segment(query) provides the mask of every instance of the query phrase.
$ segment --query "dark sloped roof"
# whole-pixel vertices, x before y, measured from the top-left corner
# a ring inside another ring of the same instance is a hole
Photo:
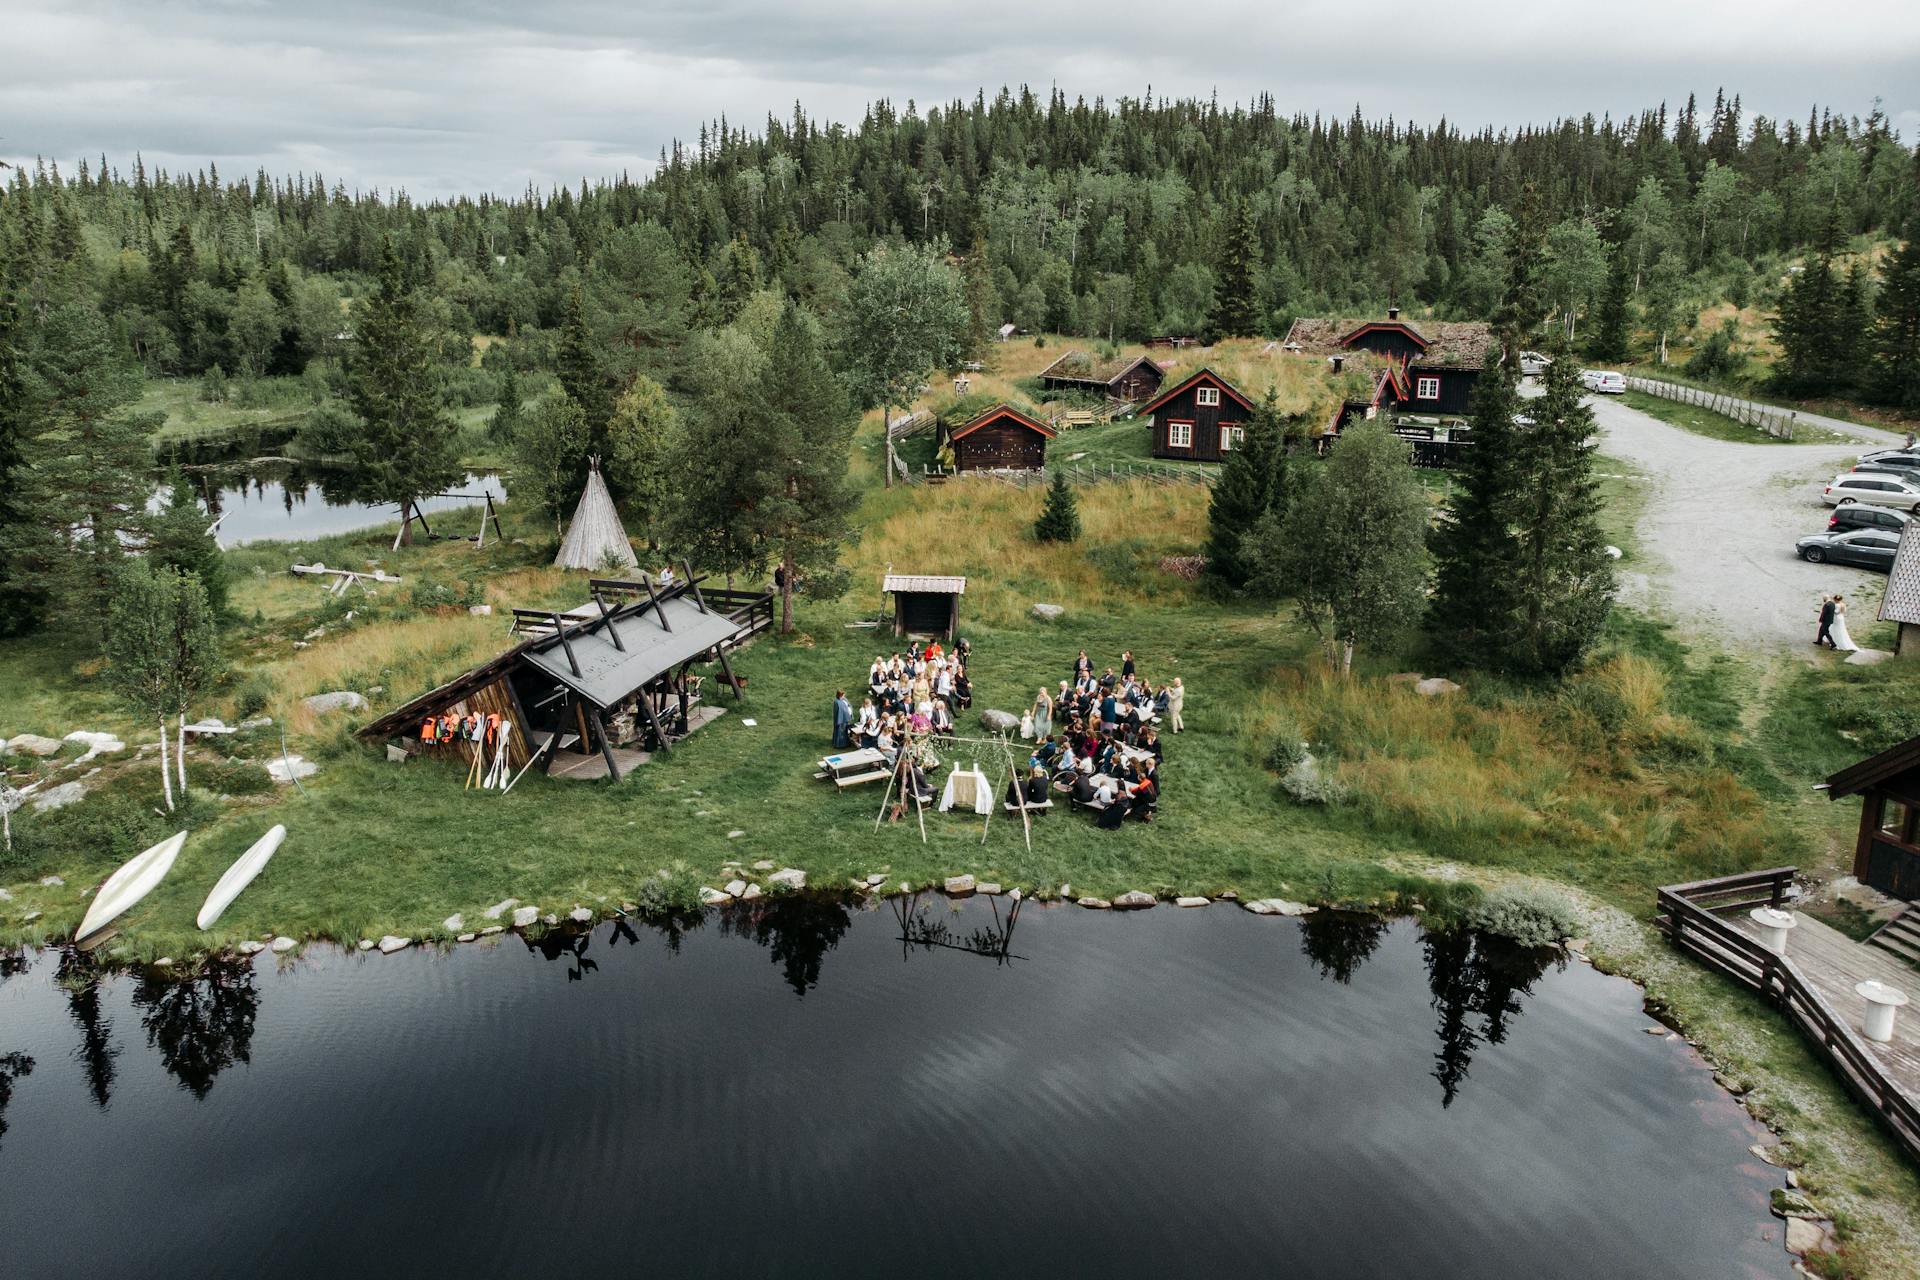
[[[1137,415],[1148,415],[1196,384],[1204,380],[1217,386],[1237,403],[1250,412],[1254,410],[1254,404],[1226,379],[1208,368],[1203,368],[1172,387],[1164,390],[1156,397],[1135,411]]]
[[[1920,768],[1920,737],[1910,739],[1831,775],[1827,780],[1829,799],[1838,799],[1861,792],[1900,774]]]
[[[1878,619],[1920,625],[1920,536],[1907,536],[1911,529],[1910,525],[1903,532],[1878,614]]]
[[[1144,365],[1158,375],[1161,371],[1157,363],[1148,357],[1143,355],[1104,360],[1097,360],[1088,353],[1076,350],[1065,353],[1040,373],[1039,377],[1109,385],[1137,366]]]
[[[661,601],[658,616],[652,611],[616,614],[609,622],[597,622],[567,633],[565,645],[556,637],[526,652],[526,660],[597,706],[610,707],[679,664],[732,639],[742,626],[718,611],[704,611],[690,598],[677,597]],[[620,644],[616,646],[610,630],[618,635]],[[672,627],[668,630],[660,624],[662,618]]]
[[[1058,433],[1051,427],[1003,402],[978,415],[951,433],[948,440],[956,441],[997,420],[1005,418],[1024,428],[1035,432],[1050,440]]]
[[[1494,344],[1492,326],[1480,321],[1422,321],[1416,324],[1403,320],[1310,317],[1295,320],[1282,344],[1310,355],[1332,355],[1348,349],[1345,342],[1367,328],[1402,328],[1424,344],[1421,355],[1411,358],[1412,367],[1482,368],[1489,361]]]

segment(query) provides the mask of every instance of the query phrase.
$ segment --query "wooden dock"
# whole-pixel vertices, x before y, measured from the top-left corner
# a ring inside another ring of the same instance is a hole
[[[1657,923],[1674,945],[1776,1005],[1828,1063],[1850,1094],[1877,1116],[1911,1159],[1920,1162],[1920,1023],[1911,1007],[1896,1019],[1894,1041],[1884,1044],[1867,1040],[1861,1030],[1865,1005],[1853,984],[1871,978],[1920,995],[1920,973],[1888,954],[1852,939],[1802,913],[1782,955],[1762,945],[1748,911],[1757,906],[1784,907],[1797,868],[1783,867],[1736,876],[1663,887],[1658,892]]]

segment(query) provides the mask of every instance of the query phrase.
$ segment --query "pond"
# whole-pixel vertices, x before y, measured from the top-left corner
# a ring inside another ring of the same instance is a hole
[[[264,459],[243,464],[194,469],[187,476],[212,516],[224,516],[216,533],[224,547],[259,541],[303,541],[380,526],[397,529],[398,515],[394,505],[367,502],[349,468]],[[471,536],[478,531],[478,508],[472,499],[434,498],[422,504],[435,531]],[[467,494],[490,493],[498,503],[506,494],[500,475],[490,472],[471,472],[449,491]],[[472,519],[463,517],[458,526],[442,528],[433,515],[463,508],[472,512]]]
[[[1223,907],[1117,915],[1028,904],[1010,932],[1006,899],[855,905],[795,897],[729,906],[669,927],[627,926],[383,957],[318,948],[282,964],[268,954],[181,982],[91,975],[61,953],[14,953],[0,992],[0,1233],[12,1274],[236,1275],[258,1270],[520,1273],[547,1260],[680,1276],[998,1275],[1420,1277],[1790,1276],[1765,1200],[1778,1175],[1746,1152],[1762,1135],[1682,1042],[1649,1035],[1634,985],[1488,938],[1331,913],[1293,922]]]

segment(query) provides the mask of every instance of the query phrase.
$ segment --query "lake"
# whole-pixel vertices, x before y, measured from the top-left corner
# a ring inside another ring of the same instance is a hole
[[[626,926],[385,957],[318,948],[285,963],[266,955],[183,982],[88,975],[60,953],[14,953],[0,987],[0,1223],[9,1274],[515,1273],[546,1265],[668,1276],[930,1276],[1745,1277],[1791,1275],[1765,1200],[1779,1175],[1746,1152],[1763,1135],[1682,1042],[1649,1035],[1637,987],[1497,940],[1331,913],[1294,922],[1220,906],[1122,915],[1028,904],[1010,932],[1006,899],[855,905],[798,897],[727,906],[670,927]]]
[[[369,503],[359,491],[349,469],[273,460],[260,460],[239,466],[198,469],[188,473],[189,481],[212,516],[225,515],[216,533],[224,547],[259,541],[303,541],[380,526],[397,529],[398,511],[392,504]],[[471,536],[478,531],[479,509],[471,499],[435,498],[421,503],[436,531]],[[505,498],[505,487],[498,473],[472,471],[450,491],[469,494],[491,493],[497,503]],[[473,515],[443,529],[433,515],[465,508]]]

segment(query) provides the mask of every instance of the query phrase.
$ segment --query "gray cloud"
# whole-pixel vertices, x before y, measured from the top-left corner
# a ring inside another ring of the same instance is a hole
[[[421,198],[648,172],[661,148],[719,114],[752,128],[802,102],[812,116],[852,122],[877,97],[927,106],[1023,83],[1088,97],[1218,95],[1227,103],[1270,91],[1282,111],[1347,116],[1358,102],[1369,117],[1501,127],[1611,111],[1615,116],[1724,85],[1755,112],[1802,119],[1813,103],[1864,115],[1876,96],[1908,137],[1920,131],[1920,6],[1889,0],[1852,4],[1838,23],[1832,9],[1774,0],[1702,0],[1688,6],[1635,0],[1559,13],[1535,0],[1489,0],[1475,5],[1206,2],[1176,7],[1136,0],[1038,5],[1001,0],[904,5],[895,0],[718,0],[639,5],[593,0],[540,9],[519,3],[343,0],[317,4],[124,0],[6,0],[0,19],[0,156],[107,156],[124,168],[139,149],[153,166],[320,172],[362,189],[404,188]]]

